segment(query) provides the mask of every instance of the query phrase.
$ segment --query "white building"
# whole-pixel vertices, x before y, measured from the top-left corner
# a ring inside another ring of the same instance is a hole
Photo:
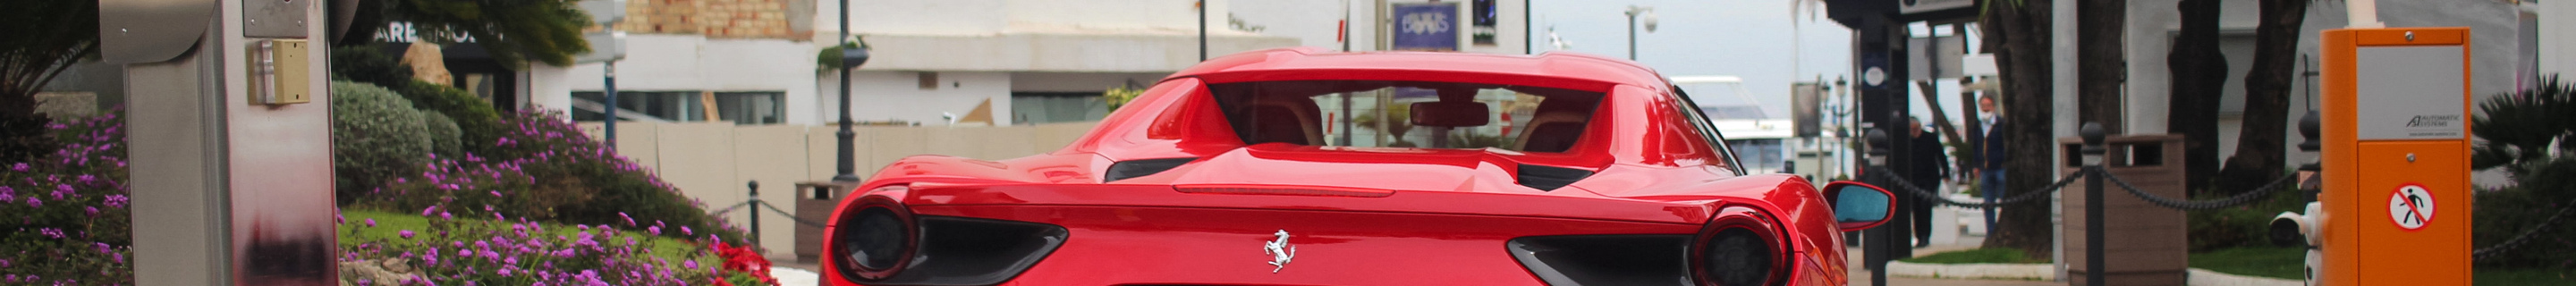
[[[987,0],[849,0],[850,31],[869,46],[872,58],[850,75],[853,120],[868,124],[993,124],[1000,125],[1095,120],[1108,112],[1100,93],[1115,87],[1143,87],[1201,60],[1200,30],[1204,24],[1206,57],[1266,48],[1307,46],[1364,51],[1388,50],[1394,19],[1383,6],[1429,4],[1455,6],[1457,18],[1459,51],[1520,54],[1529,51],[1526,1],[1332,0],[1210,1],[1203,23],[1195,0],[1101,1]],[[615,65],[622,119],[644,121],[731,121],[740,124],[830,124],[838,120],[839,71],[817,68],[817,53],[838,42],[841,1],[794,0],[686,1],[633,1],[619,29],[630,33],[626,58]],[[602,64],[582,64],[569,67],[533,65],[517,81],[523,104],[574,115],[577,120],[599,121],[605,84]]]

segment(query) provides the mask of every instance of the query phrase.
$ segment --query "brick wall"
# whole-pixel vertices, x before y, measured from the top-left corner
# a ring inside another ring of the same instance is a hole
[[[813,9],[811,0],[631,0],[629,4],[628,17],[616,25],[617,29],[633,33],[678,34],[700,34],[710,38],[760,38],[802,40],[809,39],[812,32],[810,27],[800,27],[803,21],[789,21],[793,14]]]

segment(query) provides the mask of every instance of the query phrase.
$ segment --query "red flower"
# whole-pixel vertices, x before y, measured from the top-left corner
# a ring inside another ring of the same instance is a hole
[[[749,245],[734,246],[721,242],[717,242],[712,246],[718,256],[724,259],[719,275],[726,272],[738,272],[749,273],[755,278],[767,285],[777,285],[777,280],[768,272],[773,263],[761,255]]]

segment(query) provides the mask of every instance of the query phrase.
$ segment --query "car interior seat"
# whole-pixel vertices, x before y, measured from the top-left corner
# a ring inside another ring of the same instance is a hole
[[[1582,108],[1583,102],[1571,100],[1549,100],[1541,102],[1540,106],[1534,111],[1525,128],[1515,142],[1516,150],[1524,152],[1564,152],[1574,145],[1591,116],[1591,112]]]
[[[1316,146],[1322,145],[1320,108],[1310,97],[1285,95],[1257,95],[1248,110],[1251,122],[1245,125],[1251,129],[1246,140],[1245,144],[1282,143]]]

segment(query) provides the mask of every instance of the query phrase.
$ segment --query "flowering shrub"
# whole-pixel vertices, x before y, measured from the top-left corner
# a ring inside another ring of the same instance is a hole
[[[132,269],[128,262],[131,248],[126,154],[122,121],[117,117],[121,112],[112,111],[90,118],[46,126],[62,144],[58,151],[27,162],[0,163],[0,202],[0,285],[71,285],[130,284]]]
[[[440,207],[457,214],[478,217],[497,215],[576,224],[630,227],[637,221],[656,222],[671,227],[685,227],[712,234],[728,241],[740,241],[742,231],[706,214],[702,203],[693,201],[637,164],[586,136],[560,116],[534,112],[521,112],[508,115],[499,122],[512,128],[482,148],[490,157],[467,154],[463,158],[437,157],[418,176],[395,179],[393,183],[365,194],[373,199],[359,200],[358,207],[401,210]],[[683,234],[661,233],[675,238]]]
[[[700,259],[709,257],[706,248],[687,242],[630,234],[620,228],[642,227],[658,232],[661,224],[587,225],[559,226],[517,217],[457,217],[453,211],[433,206],[419,211],[428,220],[425,229],[398,229],[396,237],[382,237],[343,245],[342,261],[400,264],[411,275],[401,281],[372,281],[367,277],[343,277],[358,285],[703,285],[720,277],[713,265],[702,265]],[[342,222],[343,237],[356,238],[367,237],[365,233],[395,226],[377,226],[374,219]],[[713,240],[713,236],[697,236],[701,239]],[[683,253],[659,253],[676,250]],[[663,245],[676,243],[691,245]]]

